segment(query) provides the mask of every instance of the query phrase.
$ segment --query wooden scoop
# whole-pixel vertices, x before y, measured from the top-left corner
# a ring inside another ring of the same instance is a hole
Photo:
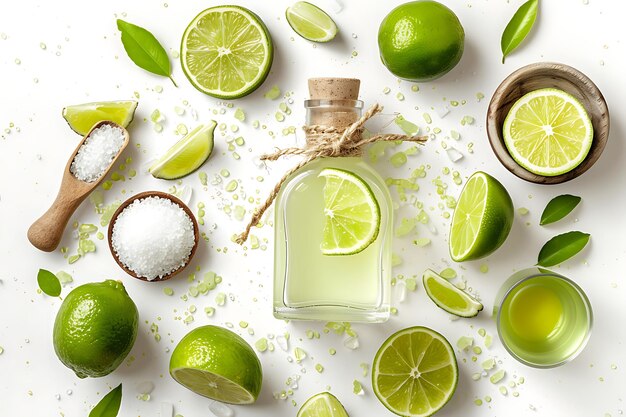
[[[29,228],[27,235],[31,244],[42,251],[51,252],[55,250],[60,242],[65,228],[72,214],[85,199],[104,179],[121,154],[129,143],[129,134],[122,126],[110,121],[102,121],[95,124],[92,128],[78,145],[69,159],[64,172],[60,188],[56,198],[51,207],[37,220]],[[78,151],[85,141],[92,133],[96,129],[105,124],[122,129],[124,136],[124,142],[109,166],[103,174],[95,182],[87,182],[77,179],[70,171],[70,167]]]

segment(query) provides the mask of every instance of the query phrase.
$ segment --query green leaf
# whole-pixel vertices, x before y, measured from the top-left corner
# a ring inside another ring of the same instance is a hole
[[[501,49],[503,54],[502,63],[504,63],[505,59],[513,50],[517,48],[526,37],[532,28],[537,16],[538,6],[538,0],[529,0],[521,6],[514,15],[504,30],[501,41]]]
[[[559,264],[572,257],[582,250],[587,244],[590,238],[590,234],[577,231],[574,231],[556,236],[549,240],[542,248],[539,253],[537,265],[545,267],[549,267]]]
[[[547,204],[541,216],[540,225],[544,225],[556,222],[556,221],[560,220],[569,214],[581,201],[581,197],[567,194],[561,195],[554,198]]]
[[[132,24],[118,18],[117,26],[121,33],[121,39],[125,50],[132,61],[141,68],[152,73],[170,78],[174,85],[177,86],[171,75],[171,68],[168,54],[152,33],[142,27]]]
[[[120,383],[117,387],[110,391],[107,395],[103,397],[97,405],[93,408],[89,414],[89,417],[116,417],[120,408],[122,397],[122,384]]]
[[[37,279],[38,285],[42,292],[50,296],[55,297],[59,296],[61,293],[61,285],[59,280],[55,274],[49,271],[44,269],[40,269],[37,275]]]

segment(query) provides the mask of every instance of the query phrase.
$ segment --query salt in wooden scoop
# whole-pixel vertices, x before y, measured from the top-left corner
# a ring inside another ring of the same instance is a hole
[[[95,124],[75,149],[66,166],[59,191],[55,200],[50,208],[36,221],[30,227],[27,234],[28,238],[32,245],[43,251],[50,252],[56,249],[62,238],[63,233],[72,214],[85,199],[103,180],[129,143],[129,134],[122,126],[110,121],[102,121]],[[92,133],[104,125],[108,125],[121,130],[123,134],[123,143],[107,167],[98,178],[91,182],[83,181],[77,178],[71,171],[71,166],[79,150]]]

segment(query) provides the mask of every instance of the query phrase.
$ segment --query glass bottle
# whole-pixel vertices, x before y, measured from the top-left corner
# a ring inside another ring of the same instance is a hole
[[[295,172],[282,186],[275,203],[274,314],[276,318],[332,321],[381,322],[388,320],[390,309],[390,292],[391,252],[393,215],[392,202],[387,186],[381,176],[360,157],[331,157],[314,160]],[[381,217],[378,237],[367,248],[357,254],[333,256],[323,255],[320,248],[325,221],[323,191],[325,179],[318,176],[324,168],[336,168],[355,173],[369,185],[379,205]],[[358,100],[359,80],[338,78],[318,78],[309,80],[311,99],[306,101],[307,125],[333,126],[342,130],[360,118],[363,102]]]

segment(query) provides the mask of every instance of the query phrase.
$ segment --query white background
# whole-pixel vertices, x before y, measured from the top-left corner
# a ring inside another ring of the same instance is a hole
[[[125,383],[121,416],[159,416],[160,402],[170,402],[184,417],[209,415],[208,400],[180,387],[168,375],[169,352],[184,334],[198,325],[234,323],[234,329],[252,344],[259,338],[288,331],[291,335],[290,350],[259,353],[264,369],[263,389],[256,405],[235,407],[236,416],[294,416],[291,398],[300,405],[310,396],[331,387],[352,416],[391,416],[373,395],[369,375],[363,378],[360,363],[370,363],[381,342],[397,329],[424,324],[443,333],[454,345],[461,335],[475,336],[480,326],[496,336],[490,314],[496,289],[512,271],[534,264],[541,245],[553,235],[574,229],[592,233],[591,243],[582,253],[557,269],[582,285],[594,306],[595,322],[589,346],[574,362],[554,370],[533,370],[513,361],[497,341],[473,363],[467,353],[458,352],[460,379],[457,392],[439,416],[618,416],[625,407],[626,367],[624,344],[626,338],[624,269],[626,218],[623,110],[626,106],[623,2],[604,0],[554,0],[542,2],[533,35],[502,65],[498,46],[503,28],[522,1],[514,0],[448,0],[444,2],[457,13],[466,31],[465,53],[459,65],[443,79],[419,85],[421,91],[412,93],[410,83],[400,82],[381,65],[375,40],[379,23],[398,1],[345,1],[343,12],[333,15],[342,33],[334,42],[316,47],[292,33],[283,16],[288,2],[237,1],[258,13],[270,29],[276,50],[271,76],[257,92],[233,103],[248,115],[240,130],[247,144],[237,150],[243,158],[236,162],[228,151],[225,138],[217,135],[215,152],[202,169],[211,178],[225,167],[248,194],[261,198],[293,161],[276,163],[266,173],[251,162],[261,152],[294,144],[279,133],[285,126],[303,124],[302,100],[306,98],[306,78],[314,76],[348,76],[362,78],[362,100],[385,104],[387,113],[399,112],[422,127],[439,127],[444,131],[404,166],[395,170],[385,159],[375,166],[386,176],[405,178],[418,165],[432,165],[415,196],[424,203],[438,234],[421,225],[415,235],[394,241],[394,249],[405,261],[393,273],[420,276],[424,269],[453,266],[481,296],[486,308],[477,318],[452,321],[428,299],[421,286],[397,306],[399,314],[383,325],[354,325],[362,346],[354,352],[343,347],[341,336],[322,333],[324,323],[287,323],[274,319],[271,312],[272,229],[268,226],[254,232],[269,241],[267,250],[245,251],[229,239],[245,225],[217,208],[226,194],[221,185],[202,188],[195,173],[183,181],[195,189],[190,207],[205,201],[208,243],[203,241],[191,266],[218,272],[225,280],[212,294],[185,302],[180,297],[189,287],[185,274],[165,284],[143,283],[126,276],[113,261],[105,241],[96,241],[98,251],[69,266],[60,252],[41,253],[26,240],[26,228],[48,207],[56,194],[67,159],[79,139],[59,116],[64,105],[103,100],[132,99],[136,90],[141,101],[130,130],[133,145],[126,151],[139,175],[130,181],[118,183],[104,195],[107,204],[147,189],[166,190],[171,184],[144,174],[142,166],[165,150],[178,138],[173,132],[177,123],[194,124],[214,118],[231,126],[233,110],[195,90],[187,81],[177,59],[172,58],[173,75],[180,87],[137,68],[124,53],[115,24],[116,15],[150,29],[169,50],[177,50],[182,32],[194,15],[217,2],[145,1],[70,2],[25,0],[0,4],[0,70],[0,347],[0,416],[86,416],[98,399],[120,382]],[[487,142],[484,121],[489,98],[502,78],[522,65],[545,60],[567,63],[590,75],[606,96],[612,115],[609,144],[597,164],[581,178],[559,186],[532,185],[516,178],[498,163]],[[52,345],[52,326],[60,301],[37,293],[36,274],[39,268],[72,273],[75,282],[62,290],[65,296],[76,285],[110,278],[121,279],[140,310],[140,333],[131,354],[137,359],[104,378],[80,380],[56,359]],[[446,166],[460,171],[464,180],[479,168],[503,181],[517,206],[529,208],[529,215],[517,217],[506,245],[486,260],[455,266],[450,263],[446,245],[449,221],[442,217],[433,180],[439,175],[449,186],[450,195],[457,196],[460,190],[441,170]],[[569,218],[549,227],[537,226],[541,211],[551,197],[565,193],[580,195],[584,201]],[[494,355],[508,373],[504,384],[523,376],[526,381],[503,397],[487,379],[472,381],[480,362]],[[263,99],[263,93],[277,83],[283,92],[294,91],[293,114],[280,124],[273,118],[280,102]],[[288,401],[275,400],[272,393],[285,389],[286,378],[301,374],[299,387]],[[218,290],[234,296],[209,319],[202,310],[213,302]],[[72,218],[80,223],[99,223],[92,205],[86,201]],[[148,403],[137,400],[136,383],[151,380],[156,386]],[[157,107],[166,117],[164,133],[157,134],[146,120]],[[453,143],[466,157],[458,163],[452,164],[440,146],[442,141]],[[435,110],[446,104],[443,100],[468,100],[440,121]],[[297,345],[311,356],[298,365],[287,360]],[[198,307],[193,324],[186,325],[179,319],[192,303]],[[75,253],[77,244],[68,228],[61,243]],[[432,238],[432,245],[419,249],[411,243],[417,236]],[[365,396],[352,394],[352,383],[356,378],[364,384]],[[461,131],[461,142],[445,140],[451,128]],[[148,326],[158,323],[162,340],[156,343]],[[309,329],[321,332],[320,340],[308,340],[304,334]],[[179,117],[173,110],[187,99],[186,115]],[[477,119],[473,126],[459,126],[465,114]],[[250,127],[255,118],[268,125],[266,131]],[[418,214],[416,208],[404,207],[398,217]],[[494,400],[479,407],[472,402],[487,395]],[[242,320],[249,322],[253,336],[237,325]],[[434,116],[432,126],[423,121],[424,110]],[[164,285],[175,289],[172,298],[163,294]],[[314,371],[316,362],[325,366],[322,375]],[[487,275],[478,270],[483,262],[490,266]],[[199,121],[192,120],[190,108],[197,110]],[[487,97],[478,103],[475,93],[482,92]],[[474,142],[474,154],[467,153],[468,143]],[[222,108],[227,113],[215,115],[210,110]],[[404,102],[395,98],[398,91],[406,95]],[[338,349],[335,357],[327,354],[330,347]],[[268,132],[278,132],[273,140]]]

